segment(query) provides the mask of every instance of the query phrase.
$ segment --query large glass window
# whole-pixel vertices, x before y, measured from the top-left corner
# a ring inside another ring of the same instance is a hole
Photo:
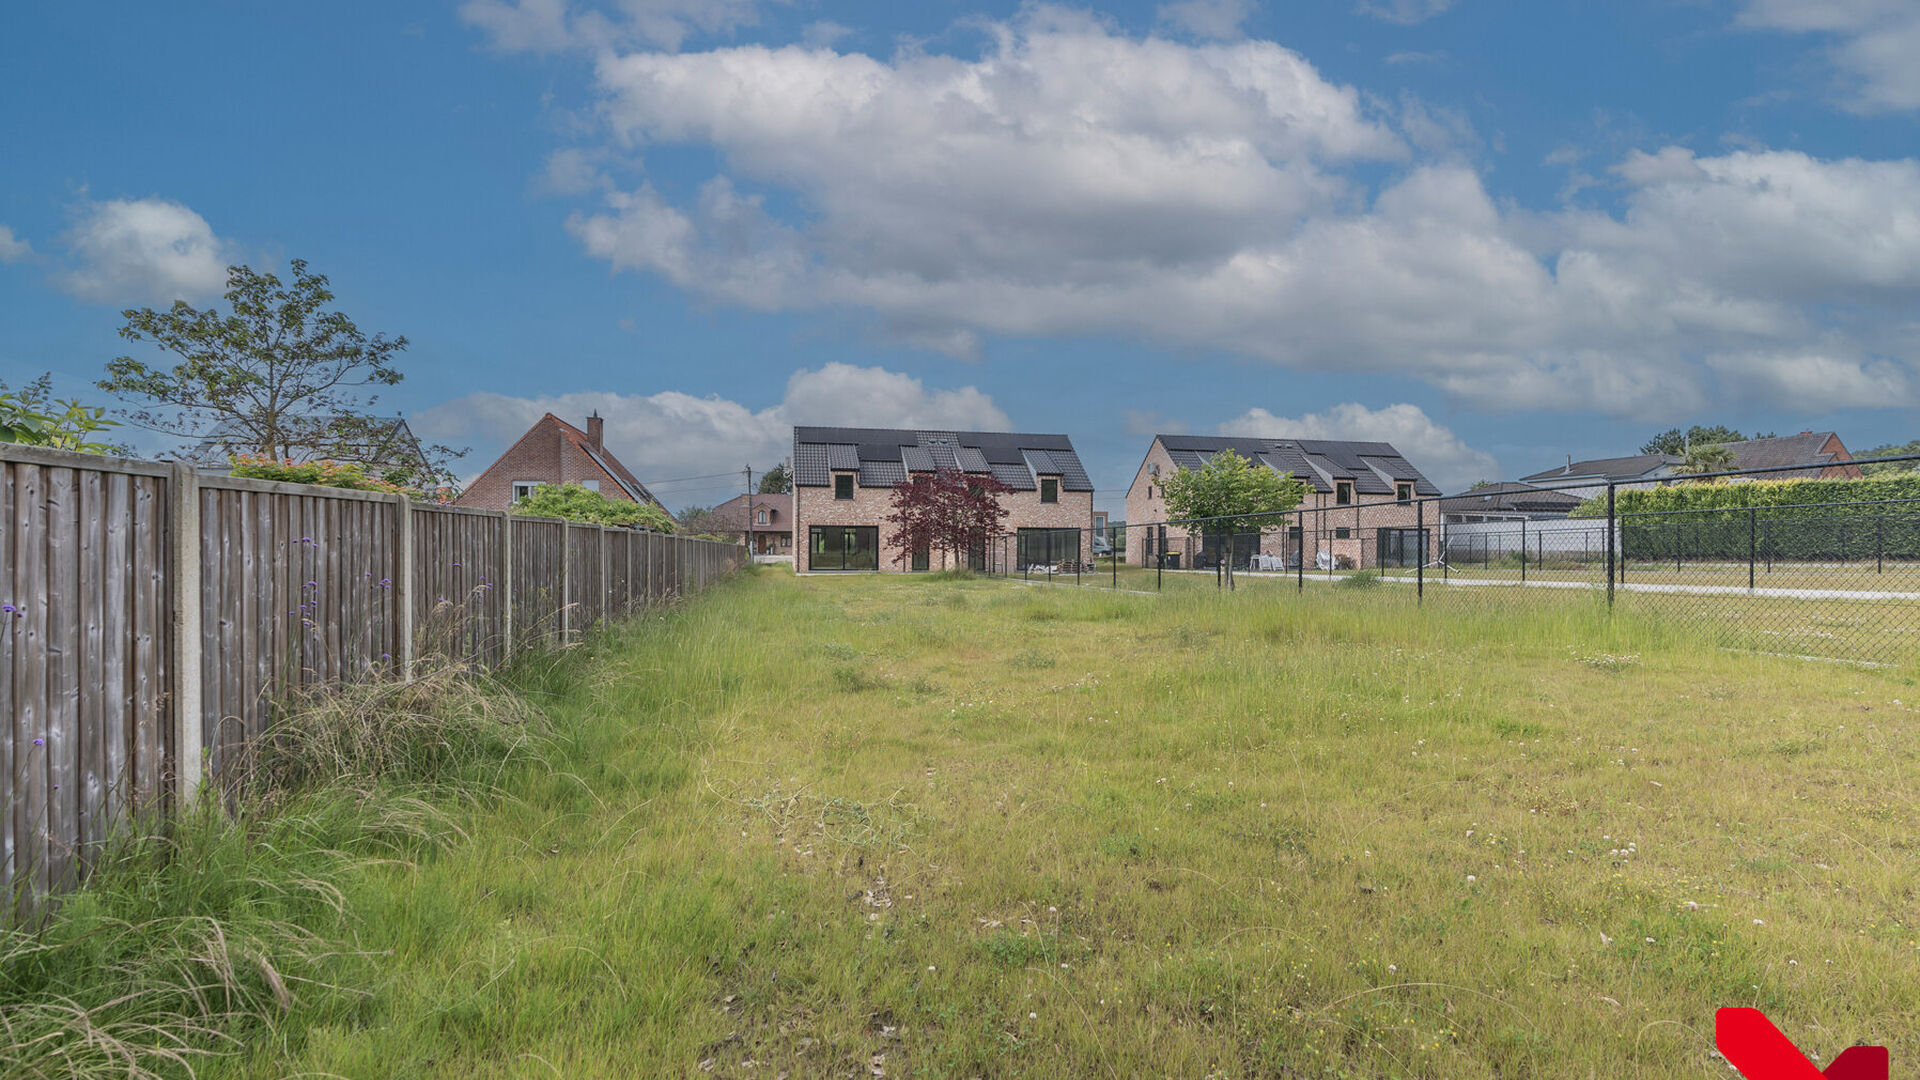
[[[1017,532],[1017,569],[1023,571],[1032,566],[1055,565],[1081,559],[1081,529],[1020,528]]]
[[[810,569],[818,571],[875,570],[879,568],[878,526],[813,526],[810,530]]]
[[[835,476],[835,482],[834,487],[836,500],[849,501],[854,498],[854,476],[850,474],[840,474]]]
[[[1383,567],[1417,567],[1425,561],[1425,533],[1419,529],[1380,528],[1377,532],[1377,563]]]

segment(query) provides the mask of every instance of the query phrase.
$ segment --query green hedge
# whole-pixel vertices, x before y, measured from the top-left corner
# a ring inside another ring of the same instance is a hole
[[[1718,482],[1683,483],[1615,491],[1623,554],[1629,559],[1728,559],[1744,561],[1752,550],[1761,559],[1836,561],[1920,558],[1920,502],[1902,503],[1895,501],[1920,499],[1920,474],[1907,473],[1852,480],[1803,479],[1736,483]],[[1604,517],[1604,496],[1584,502],[1574,516]]]

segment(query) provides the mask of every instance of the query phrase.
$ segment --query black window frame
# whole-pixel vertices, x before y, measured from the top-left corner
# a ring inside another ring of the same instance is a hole
[[[1346,540],[1352,538],[1352,532],[1351,527],[1343,526],[1339,526],[1334,528],[1334,534],[1333,538],[1337,540]]]
[[[1023,572],[1030,566],[1050,565],[1080,561],[1083,548],[1083,530],[1069,527],[1022,527],[1015,530],[1015,571]]]
[[[854,484],[855,478],[852,473],[842,473],[834,475],[834,501],[853,501],[855,488]]]
[[[1044,504],[1057,504],[1059,500],[1059,479],[1055,477],[1044,477],[1039,480],[1039,488],[1040,502]]]
[[[1396,500],[1402,503],[1408,503],[1412,501],[1415,495],[1415,486],[1410,482],[1396,482]]]
[[[809,528],[808,545],[809,554],[808,569],[813,571],[846,572],[879,571],[879,526],[829,525],[816,525]],[[862,555],[857,564],[849,565],[847,537],[851,533],[864,534],[867,541],[864,545],[857,543],[851,546],[853,551]],[[834,551],[823,553],[821,541],[828,532],[839,533],[838,545],[829,545]],[[870,560],[864,554],[870,552]]]
[[[1352,505],[1354,500],[1354,485],[1352,481],[1341,480],[1335,482],[1335,505]]]

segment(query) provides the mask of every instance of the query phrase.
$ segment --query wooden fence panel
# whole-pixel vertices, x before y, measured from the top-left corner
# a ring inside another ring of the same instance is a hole
[[[565,524],[557,520],[514,517],[510,520],[513,531],[514,589],[511,599],[515,632],[515,647],[522,650],[560,644],[565,590]]]
[[[390,497],[227,478],[208,478],[201,488],[203,736],[210,778],[234,783],[243,748],[266,731],[276,702],[290,694],[336,682],[386,676],[396,671],[399,654],[398,508]]]
[[[600,530],[597,526],[569,524],[566,528],[568,555],[567,571],[570,588],[568,622],[571,642],[579,640],[582,634],[596,625],[604,613],[603,583],[601,579]]]
[[[500,515],[456,508],[415,506],[411,509],[415,578],[411,592],[417,653],[431,652],[469,664],[487,667],[505,659],[504,637],[505,595],[499,584],[506,579],[504,535],[508,522]]]
[[[136,806],[158,802],[159,786],[141,780],[160,776],[165,766],[165,628],[169,613],[159,588],[165,564],[164,466],[8,446],[0,457],[0,718],[0,795],[8,811],[0,821],[0,887],[30,912],[50,890],[70,887],[96,859],[100,846]]]

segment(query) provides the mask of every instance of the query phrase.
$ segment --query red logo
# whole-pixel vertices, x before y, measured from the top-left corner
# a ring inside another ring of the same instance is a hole
[[[1889,1080],[1889,1055],[1886,1047],[1856,1046],[1846,1049],[1822,1072],[1758,1010],[1750,1008],[1720,1008],[1716,1014],[1716,1045],[1725,1058],[1748,1080]]]

